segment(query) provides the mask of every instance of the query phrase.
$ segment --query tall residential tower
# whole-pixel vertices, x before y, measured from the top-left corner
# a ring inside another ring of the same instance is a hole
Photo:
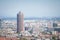
[[[21,33],[19,32],[24,31],[24,16],[22,12],[19,12],[17,15],[17,33]]]

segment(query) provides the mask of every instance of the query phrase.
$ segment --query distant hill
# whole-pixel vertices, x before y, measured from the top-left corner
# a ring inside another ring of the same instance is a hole
[[[32,17],[30,18],[24,18],[24,20],[60,20],[60,17],[54,17],[50,18],[44,17],[42,18]],[[17,18],[2,18],[0,19],[7,20],[17,20]]]

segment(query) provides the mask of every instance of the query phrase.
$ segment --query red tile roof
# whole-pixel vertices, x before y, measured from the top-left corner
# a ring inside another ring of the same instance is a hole
[[[0,37],[0,40],[17,40],[17,38],[15,37],[12,38]]]

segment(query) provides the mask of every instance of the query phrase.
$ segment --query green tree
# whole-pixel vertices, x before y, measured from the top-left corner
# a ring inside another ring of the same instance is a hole
[[[52,36],[52,40],[56,40],[56,36]]]

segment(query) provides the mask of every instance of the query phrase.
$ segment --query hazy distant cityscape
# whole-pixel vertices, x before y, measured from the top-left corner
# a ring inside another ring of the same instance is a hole
[[[20,12],[17,14],[17,18],[1,18],[0,21],[0,36],[2,37],[11,38],[11,40],[24,40],[24,38],[27,40],[55,40],[53,39],[58,40],[60,40],[60,18],[24,18],[24,13],[22,16],[22,12]],[[14,39],[15,38],[17,39]]]
[[[60,40],[60,0],[0,0],[0,40]]]

